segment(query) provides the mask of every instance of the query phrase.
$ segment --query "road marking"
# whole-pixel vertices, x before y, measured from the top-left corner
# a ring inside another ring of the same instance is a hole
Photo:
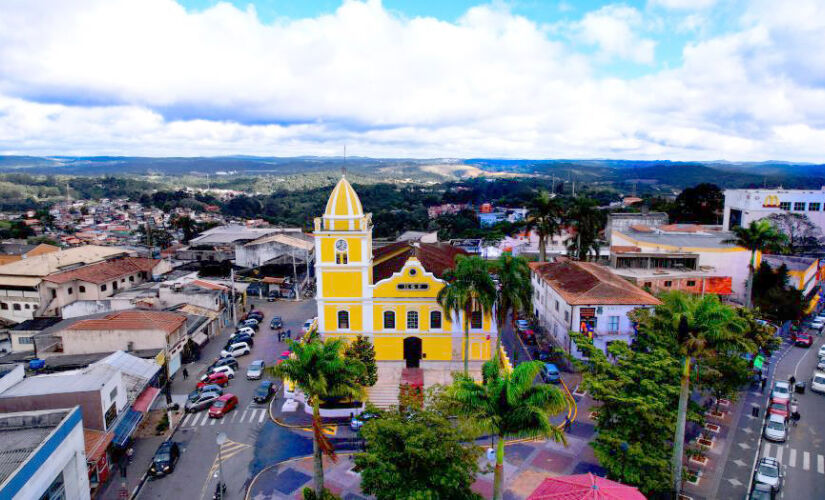
[[[193,414],[187,413],[181,422],[181,426],[186,425],[192,415]]]
[[[803,465],[802,463],[803,470],[807,470],[806,471],[810,469],[810,453],[806,451],[803,454]]]
[[[208,425],[215,425],[218,419],[217,418],[213,418],[209,419],[207,414],[208,421],[209,420],[210,420],[210,424]]]
[[[261,424],[266,416],[266,410],[262,410],[258,422]]]
[[[788,465],[791,467],[795,467],[796,465],[796,459],[797,453],[795,449],[790,449],[789,457],[789,461]]]
[[[824,456],[820,454],[818,455],[817,456],[817,469],[818,473],[823,474],[825,474],[825,457],[822,457]]]
[[[769,443],[765,443],[763,450],[763,454],[762,455],[763,457],[767,457],[771,456],[770,450],[772,445]]]
[[[240,418],[239,422],[243,422],[244,418],[246,417],[247,413],[248,410],[244,410],[241,417]]]
[[[200,425],[203,426],[206,424],[209,419],[208,418],[208,413],[204,413],[204,418]]]
[[[784,450],[785,449],[781,446],[778,446],[777,453],[775,458],[781,463],[782,461]]]

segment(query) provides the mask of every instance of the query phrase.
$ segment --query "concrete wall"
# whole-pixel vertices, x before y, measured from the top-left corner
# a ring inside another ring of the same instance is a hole
[[[104,352],[113,352],[119,350],[131,350],[154,349],[164,349],[168,346],[165,332],[161,330],[145,329],[147,330],[64,330],[56,333],[62,340],[63,354],[84,354]]]
[[[790,212],[808,216],[811,221],[825,231],[825,190],[804,190],[756,189],[754,190],[725,190],[725,198],[723,228],[729,231],[730,227],[731,210],[742,210],[742,225],[746,226],[752,221],[766,217],[774,213]],[[765,204],[775,205],[775,202],[787,202],[791,204],[790,211],[783,210],[776,206],[764,206]],[[820,203],[818,212],[809,210],[809,203]],[[805,203],[805,210],[795,210],[793,205],[798,202]]]
[[[17,366],[4,376],[0,380],[0,393],[1,393],[20,381],[25,377],[25,369],[22,364],[18,364]]]
[[[39,306],[41,301],[39,292],[35,289],[29,290],[16,290],[0,288],[0,318],[19,323],[34,317],[34,313]],[[16,310],[14,305],[18,305],[20,309]],[[5,304],[6,308],[4,310],[2,304]]]
[[[134,305],[130,299],[110,299],[101,300],[79,300],[62,308],[62,317],[65,319],[102,313],[129,309],[133,309]]]

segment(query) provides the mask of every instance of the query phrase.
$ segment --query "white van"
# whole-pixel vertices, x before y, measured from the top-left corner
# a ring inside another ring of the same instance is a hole
[[[818,371],[814,371],[811,382],[811,390],[815,392],[825,393],[825,373]]]
[[[234,357],[250,354],[251,350],[249,346],[246,342],[238,342],[221,351],[221,357],[233,356]]]

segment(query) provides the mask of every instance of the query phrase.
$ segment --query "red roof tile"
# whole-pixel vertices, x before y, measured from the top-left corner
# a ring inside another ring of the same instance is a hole
[[[167,334],[173,332],[182,326],[186,321],[186,316],[170,312],[160,311],[128,310],[110,314],[101,318],[82,320],[75,323],[67,329],[72,330],[164,330]]]
[[[613,273],[608,269],[600,265],[588,262],[571,261],[565,258],[561,258],[552,263],[540,262],[531,262],[528,266],[555,290],[559,293],[566,302],[572,305],[656,305],[660,304],[658,299]]]
[[[100,284],[139,272],[151,272],[161,260],[135,257],[125,257],[121,258],[97,263],[85,266],[72,270],[54,273],[44,278],[44,280],[58,284],[76,280],[92,283]]]
[[[454,267],[456,255],[469,255],[464,250],[445,243],[420,243],[413,245],[408,242],[398,242],[388,246],[393,246],[392,251],[385,251],[380,254],[383,256],[406,247],[405,251],[373,266],[373,284],[389,277],[394,273],[399,271],[410,257],[416,257],[427,271],[440,278],[446,270]],[[382,250],[388,247],[383,247]]]

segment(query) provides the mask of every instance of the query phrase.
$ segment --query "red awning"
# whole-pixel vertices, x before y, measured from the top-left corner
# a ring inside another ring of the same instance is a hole
[[[106,433],[99,431],[84,428],[84,437],[87,462],[96,463],[103,455],[108,446],[113,439],[115,433],[111,432]]]
[[[577,475],[563,476],[545,479],[533,493],[529,496],[527,500],[645,500],[645,496],[640,493],[636,488],[613,481],[589,473]]]
[[[733,293],[732,286],[732,277],[710,277],[706,279],[704,293],[711,293],[721,295],[729,295]]]
[[[143,413],[147,412],[151,406],[154,402],[157,396],[160,392],[160,388],[151,387],[147,387],[138,397],[133,404],[132,407],[133,410]]]

